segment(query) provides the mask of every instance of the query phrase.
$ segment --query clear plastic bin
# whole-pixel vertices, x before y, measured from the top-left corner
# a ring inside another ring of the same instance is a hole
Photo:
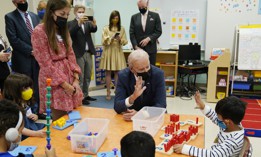
[[[164,122],[164,115],[166,111],[166,109],[165,108],[151,107],[145,106],[147,107],[144,107],[139,111],[131,118],[133,122],[133,130],[146,132],[153,136],[156,134],[163,124]]]
[[[108,119],[92,118],[84,118],[69,134],[71,142],[71,147],[73,151],[77,153],[81,153],[96,154],[102,144],[107,136],[108,132],[108,127],[109,121]],[[96,134],[94,135],[89,135],[91,134]]]

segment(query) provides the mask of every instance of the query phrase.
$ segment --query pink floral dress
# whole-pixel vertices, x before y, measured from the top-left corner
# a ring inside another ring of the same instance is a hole
[[[68,95],[65,91],[60,85],[65,81],[71,84],[74,82],[73,72],[80,73],[82,72],[76,62],[76,58],[71,46],[69,47],[69,51],[66,55],[66,48],[62,41],[57,40],[59,52],[58,56],[51,48],[48,41],[47,35],[45,31],[44,24],[39,24],[35,29],[32,34],[31,38],[33,49],[33,54],[38,62],[40,67],[39,76],[39,81],[40,103],[40,113],[45,112],[46,106],[46,78],[52,78],[51,87],[52,87],[51,94],[52,94],[51,101],[51,107],[52,107],[58,110],[66,111],[70,111],[82,104],[82,100],[83,96],[81,89],[77,87],[77,92],[73,95]]]

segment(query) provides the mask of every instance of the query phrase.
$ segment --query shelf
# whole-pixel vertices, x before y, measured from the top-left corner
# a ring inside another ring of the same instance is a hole
[[[165,78],[165,82],[175,82],[175,79],[171,80],[166,80]]]
[[[162,64],[158,65],[161,66],[164,67],[162,66],[167,67],[175,67],[177,65],[171,64]]]
[[[224,86],[216,85],[216,87],[220,87],[225,88],[228,86]]]
[[[217,74],[217,76],[227,76],[229,74]]]

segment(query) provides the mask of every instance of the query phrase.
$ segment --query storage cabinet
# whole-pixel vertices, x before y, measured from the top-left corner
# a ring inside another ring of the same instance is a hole
[[[207,94],[207,101],[210,102],[216,102],[221,99],[228,96],[229,87],[229,83],[230,63],[230,53],[228,49],[227,48],[223,54],[222,54],[216,59],[210,62],[209,66],[208,67],[208,75]]]
[[[156,61],[156,66],[163,70],[164,72],[165,81],[166,87],[166,95],[169,96],[174,97],[176,94],[177,82],[177,78],[178,60],[178,52],[176,51],[159,51],[157,52]],[[131,51],[124,51],[124,54],[127,62],[127,58]]]

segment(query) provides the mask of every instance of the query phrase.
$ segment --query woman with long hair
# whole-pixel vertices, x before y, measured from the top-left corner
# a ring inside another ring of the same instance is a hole
[[[52,81],[51,84],[52,90],[51,107],[53,120],[55,120],[66,114],[67,112],[72,110],[78,106],[82,104],[82,93],[81,89],[79,85],[79,74],[81,71],[78,65],[77,66],[75,55],[72,49],[70,37],[67,25],[67,20],[69,15],[70,9],[70,5],[67,0],[49,0],[47,4],[45,15],[42,23],[37,26],[32,34],[33,55],[34,55],[40,66],[39,78],[40,98],[40,113],[45,112],[46,106],[45,104],[46,100],[45,94],[46,96],[46,79],[51,77]]]

